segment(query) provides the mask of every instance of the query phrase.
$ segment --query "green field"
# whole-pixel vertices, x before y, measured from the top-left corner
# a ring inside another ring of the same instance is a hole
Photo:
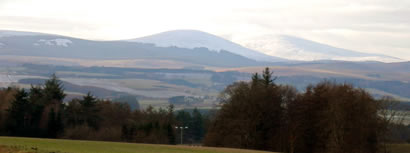
[[[234,149],[220,148],[202,147],[184,146],[162,145],[145,144],[127,143],[110,142],[88,141],[62,140],[49,139],[27,138],[5,137],[0,137],[0,146],[4,146],[0,150],[1,153],[6,152],[4,147],[12,148],[10,150],[20,150],[26,152],[51,153],[51,152],[58,153],[269,153],[267,152],[246,150]],[[12,152],[8,151],[11,153],[16,153],[16,151]]]
[[[141,144],[133,143],[105,142],[99,141],[90,141],[68,140],[29,138],[5,137],[0,137],[0,153],[269,153],[269,152],[239,149],[219,148],[192,146],[168,145]],[[391,146],[391,153],[410,153],[410,144],[395,144]]]
[[[395,145],[391,145],[391,152],[394,153],[410,153],[410,144],[393,144]]]

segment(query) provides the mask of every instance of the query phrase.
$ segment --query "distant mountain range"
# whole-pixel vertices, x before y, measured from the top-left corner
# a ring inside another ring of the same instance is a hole
[[[216,52],[203,47],[191,48],[181,48],[173,46],[169,47],[162,47],[152,44],[124,41],[97,41],[87,40],[63,36],[38,33],[21,32],[11,31],[0,31],[0,55],[24,56],[62,58],[83,59],[108,60],[142,59],[149,60],[166,60],[180,62],[189,63],[201,66],[231,67],[252,66],[258,66],[269,65],[274,62],[285,61],[283,60],[275,60],[272,56],[272,61],[268,62],[264,61],[257,61],[234,53],[226,50],[221,50]],[[253,53],[257,56],[257,51]]]
[[[243,46],[217,36],[203,32],[191,30],[176,30],[134,39],[114,41],[94,41],[51,34],[11,31],[0,31],[0,86],[6,86],[12,82],[8,74],[12,74],[21,78],[45,77],[52,73],[57,73],[72,83],[82,78],[78,84],[99,87],[94,89],[105,95],[109,91],[101,90],[100,88],[117,92],[139,95],[161,96],[166,97],[178,95],[195,95],[190,92],[207,93],[218,91],[234,81],[249,79],[250,73],[259,72],[269,65],[278,77],[278,83],[295,85],[298,89],[303,90],[305,86],[325,79],[336,80],[340,82],[347,82],[369,90],[375,95],[390,95],[410,102],[410,62],[396,62],[402,59],[384,55],[363,53],[339,48],[291,36],[267,36],[242,42]],[[150,79],[153,89],[147,90],[138,88],[130,90],[128,82],[120,83],[115,79],[137,79],[142,79],[133,81],[144,84]],[[99,83],[91,82],[93,78],[108,79],[114,79],[107,82],[116,82],[116,86],[109,84],[104,80],[93,80]],[[153,72],[137,72],[136,68],[146,68]],[[179,73],[167,73],[168,69],[180,69]],[[52,65],[68,66],[54,69]],[[38,66],[33,67],[27,66],[27,62]]]
[[[181,62],[187,62],[200,65],[211,66],[231,67],[272,65],[274,63],[291,63],[307,61],[327,60],[350,61],[368,61],[397,62],[404,61],[398,58],[384,55],[363,53],[355,51],[338,48],[304,39],[291,36],[265,36],[242,41],[248,48],[214,35],[196,30],[174,30],[139,38],[117,41],[95,41],[75,38],[51,34],[47,34],[30,32],[8,31],[0,31],[0,55],[34,56],[47,57],[72,58],[91,59],[152,59],[169,60]]]

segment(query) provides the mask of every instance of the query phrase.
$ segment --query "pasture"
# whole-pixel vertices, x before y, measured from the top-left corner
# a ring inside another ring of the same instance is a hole
[[[222,148],[202,147],[196,146],[164,145],[145,144],[113,142],[91,141],[67,140],[28,138],[6,137],[0,137],[0,152],[11,153],[33,152],[42,153],[110,153],[268,153],[268,152],[248,150],[234,149]]]

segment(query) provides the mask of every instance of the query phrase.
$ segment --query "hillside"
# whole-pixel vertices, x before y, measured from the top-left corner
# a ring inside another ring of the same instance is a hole
[[[50,34],[28,32],[0,30],[0,55],[6,55],[67,58],[106,60],[142,59],[165,60],[209,66],[226,67],[254,66],[261,65],[271,65],[275,63],[293,63],[303,61],[319,61],[323,60],[342,61],[354,61],[358,62],[369,61],[392,62],[402,62],[406,60],[395,57],[379,54],[371,54],[337,47],[293,36],[285,35],[269,35],[235,41],[241,43],[239,44],[233,42],[209,33],[195,30],[180,30],[168,31],[144,37],[126,40],[116,41],[95,41]]]
[[[395,62],[406,61],[399,58],[380,54],[375,54],[365,53],[357,51],[336,47],[322,43],[309,40],[294,36],[286,35],[265,35],[263,36],[250,38],[248,39],[236,40],[245,46],[252,49],[258,50],[265,53],[269,55],[273,55],[278,57],[285,58],[292,60],[306,61],[329,60],[356,61],[372,61],[391,62]]]
[[[151,60],[165,60],[183,63],[189,63],[192,65],[208,66],[227,67],[252,66],[261,65],[259,66],[270,64],[267,62],[261,62],[224,50],[218,52],[212,51],[207,48],[180,48],[172,46],[170,47],[160,47],[149,44],[121,41],[95,41],[55,35],[35,33],[17,32],[2,31],[2,35],[0,38],[0,56],[17,56],[17,58],[21,56],[30,57],[64,58],[96,60],[134,60],[138,59]]]
[[[274,55],[267,55],[257,51],[249,49],[225,39],[205,32],[194,30],[176,30],[170,31],[160,33],[145,37],[128,40],[125,41],[155,44],[156,46],[165,47],[170,47],[174,46],[182,48],[187,48],[191,49],[204,47],[212,51],[219,52],[224,50],[255,60],[259,61],[272,62],[284,62],[289,61],[283,58],[279,58]]]

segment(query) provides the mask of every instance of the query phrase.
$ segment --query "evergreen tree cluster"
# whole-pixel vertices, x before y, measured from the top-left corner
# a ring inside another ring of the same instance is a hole
[[[31,86],[30,92],[28,92],[23,89],[8,89],[8,91],[14,90],[14,97],[9,104],[5,103],[8,101],[1,101],[2,105],[9,105],[8,108],[4,108],[2,109],[4,117],[2,132],[15,136],[22,136],[43,137],[54,138],[58,135],[63,132],[64,128],[63,123],[63,119],[64,107],[63,100],[65,96],[61,83],[54,74],[50,79],[46,81],[44,87],[36,86]]]
[[[209,122],[209,117],[201,114],[201,112],[196,108],[191,111],[192,112],[183,110],[182,111],[178,111],[176,115],[176,125],[180,127],[187,127],[187,129],[184,129],[183,134],[183,142],[191,144],[200,144],[202,141],[204,137],[206,131],[206,127]],[[181,130],[178,130],[177,133],[180,134]]]
[[[47,138],[59,138],[89,140],[120,141],[144,143],[169,144],[176,144],[177,134],[175,127],[177,123],[174,108],[171,104],[167,109],[155,109],[151,106],[141,111],[135,97],[120,98],[118,102],[98,99],[89,93],[80,99],[73,99],[65,103],[62,101],[65,97],[63,86],[56,76],[52,75],[50,79],[45,82],[44,86],[33,86],[28,90],[11,88],[0,90],[0,134],[8,136],[40,137]],[[203,120],[201,114],[196,110],[194,112],[195,124],[201,125],[201,129],[203,129]],[[199,142],[202,138],[204,134],[202,130],[198,135],[194,132],[191,137]],[[129,101],[137,104],[131,108]],[[197,126],[191,124],[193,129]]]

